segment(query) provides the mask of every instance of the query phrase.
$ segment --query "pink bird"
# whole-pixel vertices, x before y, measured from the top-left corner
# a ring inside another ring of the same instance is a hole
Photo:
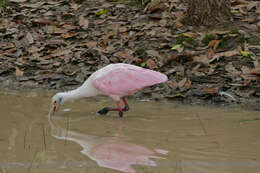
[[[121,63],[108,65],[98,70],[91,75],[83,84],[83,85],[74,90],[66,92],[57,93],[52,99],[52,107],[49,114],[53,115],[59,106],[68,100],[72,100],[86,97],[90,97],[98,95],[106,95],[110,97],[117,102],[117,108],[113,108],[105,107],[96,113],[105,114],[110,111],[118,111],[120,117],[123,117],[123,112],[130,110],[125,97],[126,96],[133,94],[147,86],[151,86],[155,84],[166,82],[168,80],[167,76],[161,73],[152,70],[146,69],[133,65]],[[124,108],[122,108],[120,103],[120,99],[122,99],[124,103]]]

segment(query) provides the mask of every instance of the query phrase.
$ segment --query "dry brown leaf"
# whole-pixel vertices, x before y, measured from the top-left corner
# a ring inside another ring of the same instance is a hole
[[[212,59],[211,58],[209,62],[212,62],[219,59],[221,57],[231,57],[235,55],[240,55],[240,52],[236,49],[234,50],[229,51],[218,53],[216,53]]]
[[[34,19],[36,20],[32,20],[33,25],[34,24],[43,25],[51,25],[54,23],[52,21],[45,19]]]
[[[207,65],[209,65],[210,62],[206,55],[201,55],[199,56],[194,56],[193,59],[196,63],[197,62]]]
[[[79,25],[84,29],[88,29],[89,24],[89,20],[84,17],[84,15],[81,15],[79,18]]]
[[[137,57],[138,58],[135,58],[136,65],[137,63],[138,65],[142,63],[143,61],[143,60]]]
[[[183,33],[183,36],[190,37],[190,38],[194,38],[195,39],[198,35],[195,33],[189,32],[187,33]]]
[[[150,69],[157,69],[158,67],[156,63],[155,64],[154,60],[150,59],[149,58],[146,62],[147,67]]]
[[[158,51],[152,50],[148,50],[145,52],[149,55],[147,56],[155,57],[159,57],[160,56]]]
[[[236,77],[240,75],[242,73],[236,69],[233,65],[231,61],[230,63],[228,63],[225,67],[225,69],[228,73],[229,71],[229,73],[232,77]]]
[[[208,44],[209,49],[210,48],[213,48],[216,42],[216,40],[211,40]]]
[[[183,11],[177,11],[175,14],[175,15],[177,19],[175,20],[179,21],[182,21],[185,17],[185,12]]]
[[[8,64],[8,69],[15,69],[16,67],[10,64]]]
[[[219,90],[218,88],[204,88],[201,90],[205,93],[210,94],[216,94],[220,91]]]
[[[65,39],[74,37],[78,35],[78,33],[76,32],[69,32],[61,34],[61,37]]]
[[[214,55],[215,54],[213,50],[214,49],[209,49],[207,53],[206,54],[207,58],[211,59]]]
[[[85,45],[89,48],[93,48],[97,46],[97,42],[95,41],[89,41],[83,44]]]
[[[151,13],[155,11],[160,10],[164,11],[166,8],[165,3],[160,0],[154,0],[149,3],[147,5],[144,11],[150,13]]]
[[[190,87],[191,85],[191,81],[189,80],[187,80],[185,84],[185,87]]]
[[[176,21],[175,23],[178,28],[180,28],[184,25],[179,21]]]
[[[221,41],[222,40],[211,40],[208,45],[209,48],[213,48],[213,49],[215,52],[218,47]]]
[[[178,86],[179,88],[183,88],[187,81],[187,78],[183,78],[179,83],[178,81]]]
[[[26,39],[30,45],[31,44],[35,42],[34,41],[33,37],[29,31],[26,35]]]
[[[170,88],[174,90],[176,90],[178,86],[178,83],[174,80],[169,81],[167,82]]]
[[[80,27],[78,26],[71,25],[67,24],[63,24],[65,25],[62,25],[62,28],[69,30],[68,31],[72,30],[77,29]]]
[[[260,77],[260,70],[252,70],[250,73],[250,74],[255,75]]]
[[[119,32],[121,32],[122,33],[127,31],[129,29],[127,27],[123,26],[121,27],[119,27]]]
[[[13,43],[9,42],[3,49],[3,50],[15,48],[15,45]]]
[[[213,49],[215,52],[221,42],[221,40],[216,40],[216,41],[213,47]]]
[[[15,70],[15,75],[18,77],[22,77],[24,73],[25,72],[21,70],[17,67],[15,67],[16,71]]]
[[[56,26],[53,30],[53,33],[56,34],[63,34],[68,32],[68,30],[63,28],[57,27]]]
[[[103,19],[98,19],[93,22],[97,25],[102,24],[107,20]]]
[[[119,57],[121,59],[133,59],[132,53],[134,53],[130,50],[126,50],[124,51],[120,51],[115,53],[114,56]]]

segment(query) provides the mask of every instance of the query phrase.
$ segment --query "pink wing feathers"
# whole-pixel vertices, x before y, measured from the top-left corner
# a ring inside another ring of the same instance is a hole
[[[153,85],[158,83],[162,83],[168,80],[167,76],[159,72],[154,71],[134,66],[130,65],[128,66],[124,66],[115,68],[109,71],[103,75],[99,77],[93,81],[93,85],[98,89],[108,95],[124,96],[132,94],[145,87]]]

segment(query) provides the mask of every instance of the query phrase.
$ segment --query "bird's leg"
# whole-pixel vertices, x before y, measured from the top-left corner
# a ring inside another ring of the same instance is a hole
[[[125,107],[121,110],[124,111],[128,111],[129,109],[129,107],[125,97],[122,97],[122,99],[124,103]]]
[[[118,111],[119,112],[119,116],[122,117],[123,117],[123,114],[120,102],[120,100],[116,102],[117,104],[117,108],[112,108],[106,107],[97,112],[99,114],[106,114],[110,111]]]

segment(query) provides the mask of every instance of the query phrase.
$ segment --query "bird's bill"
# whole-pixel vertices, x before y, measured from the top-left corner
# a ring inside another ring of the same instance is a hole
[[[55,111],[56,113],[58,109],[58,105],[55,103],[54,102],[51,106],[49,113],[49,116],[53,116],[55,113]]]

